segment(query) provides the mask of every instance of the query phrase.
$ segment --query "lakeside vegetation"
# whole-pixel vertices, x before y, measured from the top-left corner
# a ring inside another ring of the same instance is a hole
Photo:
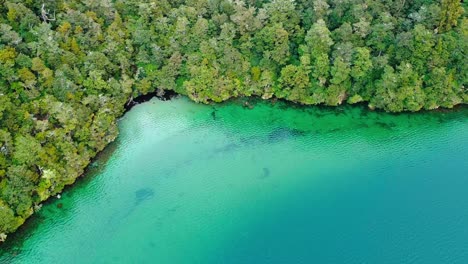
[[[332,106],[347,103],[367,102],[369,107],[394,112],[450,107],[468,102],[467,81],[468,20],[464,12],[466,4],[453,0],[344,0],[340,1],[312,0],[235,0],[160,0],[156,1],[130,0],[47,0],[0,0],[0,241],[18,228],[48,197],[60,193],[65,185],[72,184],[93,157],[117,136],[116,120],[124,111],[124,106],[138,96],[159,90],[172,90],[186,95],[196,102],[220,102],[233,97],[257,95],[265,99],[276,97],[306,105],[323,104]]]

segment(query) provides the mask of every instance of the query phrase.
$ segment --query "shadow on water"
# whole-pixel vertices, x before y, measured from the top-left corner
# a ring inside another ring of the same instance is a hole
[[[175,92],[171,90],[162,90],[158,89],[155,91],[151,92],[144,95],[141,95],[135,98],[132,98],[125,104],[124,109],[125,107],[125,112],[128,112],[132,108],[137,105],[148,101],[155,97],[159,99],[159,100],[166,101],[170,100],[178,96],[179,95]]]

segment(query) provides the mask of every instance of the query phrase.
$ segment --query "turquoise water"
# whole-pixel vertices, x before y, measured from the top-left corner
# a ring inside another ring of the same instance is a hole
[[[49,203],[0,249],[0,262],[15,263],[260,263],[468,263],[468,110],[394,115],[372,112],[359,108],[298,108],[279,103],[258,102],[252,111],[234,103],[212,106],[194,104],[183,98],[165,102],[156,100],[137,106],[125,115],[120,122],[121,135],[93,165],[90,173],[57,199]]]

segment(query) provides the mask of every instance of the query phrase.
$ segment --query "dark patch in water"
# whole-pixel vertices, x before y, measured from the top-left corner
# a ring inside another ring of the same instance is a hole
[[[241,146],[239,145],[234,143],[230,143],[230,144],[224,146],[216,149],[215,148],[214,153],[218,154],[221,153],[225,153],[233,151],[239,148]]]
[[[317,109],[314,111],[309,111],[308,114],[318,119],[322,118],[328,115],[327,114],[326,112],[325,112],[321,109]]]
[[[335,116],[347,115],[346,114],[348,113],[346,113],[344,108],[341,106],[337,106],[334,110],[333,112]]]
[[[129,209],[122,212],[123,211],[120,211],[114,214],[113,217],[109,218],[108,225],[111,228],[118,226],[121,221],[126,218],[134,212],[138,207],[141,203],[154,197],[154,190],[150,188],[142,188],[135,191],[135,203],[128,208]]]
[[[260,137],[256,136],[249,136],[251,137],[246,137],[240,138],[240,142],[244,145],[256,145],[264,143],[264,142]]]
[[[262,179],[268,178],[270,175],[270,170],[267,168],[263,168],[263,171],[259,178]]]
[[[277,141],[282,140],[293,137],[304,136],[305,134],[305,132],[301,130],[297,129],[285,128],[280,128],[276,129],[268,135],[268,140],[271,141]]]
[[[146,200],[147,200],[151,199],[154,195],[154,190],[150,188],[142,188],[138,190],[135,193],[136,204],[138,204]]]
[[[182,164],[184,165],[182,166],[189,166],[193,164],[193,159],[186,159],[188,160],[184,160]]]
[[[175,172],[176,171],[172,170],[166,169],[165,171],[164,169],[163,175],[165,178],[169,178],[173,176]]]
[[[359,114],[360,118],[368,118],[369,116],[369,111],[361,109]]]
[[[377,121],[374,123],[378,126],[387,130],[393,130],[393,129],[396,125],[394,124],[390,124],[385,122]]]
[[[341,129],[339,128],[334,128],[327,131],[329,133],[335,133],[341,131]]]
[[[170,213],[174,213],[180,208],[182,207],[179,205],[175,205],[177,206],[174,206],[168,209],[167,212]]]
[[[216,114],[216,110],[213,110],[211,113],[211,115],[214,121],[215,120],[217,119]]]

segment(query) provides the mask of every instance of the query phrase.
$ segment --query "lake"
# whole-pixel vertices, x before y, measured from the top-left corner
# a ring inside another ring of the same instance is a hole
[[[201,106],[181,97],[168,101],[153,100],[135,107],[124,116],[119,123],[120,135],[92,165],[88,174],[63,193],[61,199],[53,198],[17,233],[0,250],[0,263],[204,263],[282,263],[468,263],[468,109],[397,115],[370,111],[360,107],[345,107],[331,108],[315,107],[303,108],[280,102],[253,101],[254,109],[248,109],[238,102]]]

